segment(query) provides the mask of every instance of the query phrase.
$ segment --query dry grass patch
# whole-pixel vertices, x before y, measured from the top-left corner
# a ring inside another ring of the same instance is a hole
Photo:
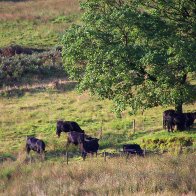
[[[39,194],[50,195],[118,195],[143,194],[171,195],[179,195],[184,194],[193,195],[196,191],[196,171],[194,166],[196,159],[195,155],[191,154],[173,157],[168,154],[163,156],[154,156],[143,158],[135,157],[130,159],[126,162],[124,158],[113,158],[104,163],[103,158],[93,159],[87,159],[87,161],[78,161],[72,162],[68,165],[63,162],[39,162],[27,165],[19,162],[5,163],[0,166],[0,171],[3,172],[1,181],[4,185],[4,189],[0,189],[6,194],[11,195],[19,195],[30,194],[35,195]],[[5,172],[8,165],[10,169]]]
[[[0,2],[1,11],[0,16],[0,20],[30,20],[41,19],[42,21],[51,19],[59,15],[67,15],[71,13],[77,13],[80,11],[79,8],[79,1],[77,0],[34,0],[30,1],[12,2],[11,1],[7,2]]]

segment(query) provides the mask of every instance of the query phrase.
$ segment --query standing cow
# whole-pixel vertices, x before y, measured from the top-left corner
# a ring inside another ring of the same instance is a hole
[[[97,157],[97,152],[99,148],[99,142],[98,144],[99,139],[95,138],[88,138],[82,137],[79,139],[81,139],[79,144],[81,152],[82,152],[82,156],[83,160],[85,160],[87,155],[87,154],[91,154],[92,157],[94,154],[95,153]]]
[[[66,147],[66,152],[68,148],[68,147],[71,143],[75,145],[79,145],[80,150],[82,154],[83,159],[84,161],[86,157],[89,152],[92,156],[95,152],[97,156],[97,150],[98,152],[99,145],[98,143],[99,139],[88,136],[83,133],[78,133],[80,132],[71,131],[73,132],[68,132],[67,142]]]
[[[193,125],[194,121],[196,118],[196,112],[192,113],[178,113],[174,110],[167,110],[163,112],[163,128],[168,129],[168,132],[173,132],[175,126],[178,128],[176,129],[181,131],[187,129],[190,130],[190,126]]]
[[[185,125],[186,129],[190,130],[190,127],[193,125],[196,118],[196,112],[192,112],[194,113],[183,113],[185,120]]]
[[[58,136],[59,138],[62,131],[63,132],[69,132],[73,131],[81,133],[84,133],[84,129],[83,131],[78,124],[76,122],[72,121],[64,121],[61,120],[57,121],[56,129],[56,133]]]
[[[45,156],[45,144],[43,140],[38,139],[34,137],[27,137],[26,144],[26,151],[29,156],[30,151],[32,150],[36,152],[41,155],[42,160],[44,160]]]
[[[170,125],[169,123],[169,127],[170,127],[174,126],[173,125],[172,120],[173,122],[173,117],[176,113],[176,111],[172,109],[168,110],[167,110],[163,112],[163,127],[165,130],[168,126],[168,120],[170,124],[171,123]],[[170,129],[171,128],[169,128],[168,132]]]

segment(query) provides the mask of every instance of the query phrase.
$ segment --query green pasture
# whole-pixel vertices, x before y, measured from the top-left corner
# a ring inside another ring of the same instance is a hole
[[[45,48],[52,47],[60,45],[62,35],[67,28],[73,23],[78,23],[80,18],[80,14],[79,3],[77,0],[60,0],[54,1],[50,0],[44,1],[38,1],[22,1],[18,2],[10,1],[0,1],[0,48],[8,46],[12,44],[21,45],[31,47]]]
[[[173,107],[157,107],[133,114],[132,111],[127,110],[117,115],[114,111],[114,106],[111,100],[101,100],[87,92],[79,93],[76,88],[76,82],[67,80],[66,74],[62,71],[60,75],[50,70],[50,74],[42,76],[27,74],[21,76],[16,84],[11,87],[3,84],[0,89],[0,195],[153,195],[195,195],[196,191],[195,167],[196,127],[192,127],[190,131],[177,131],[170,133],[162,129],[162,112]],[[78,0],[34,0],[30,1],[0,1],[0,48],[9,46],[13,44],[35,48],[52,48],[61,45],[61,40],[65,30],[74,23],[80,23],[81,11]],[[99,142],[100,146],[98,157],[87,157],[86,161],[82,160],[78,147],[71,145],[69,149],[69,162],[67,166],[65,154],[66,133],[62,133],[59,139],[56,134],[56,123],[59,119],[77,122],[87,135],[100,138]],[[31,152],[32,162],[28,160],[25,150],[26,136],[34,136],[43,140],[46,144],[46,160],[41,162],[36,152]],[[136,156],[130,157],[120,156],[120,152],[124,143],[138,143],[147,152],[145,158]],[[183,112],[195,112],[196,103],[183,105]],[[108,156],[105,162],[103,155],[104,151],[119,156],[112,158]],[[189,79],[192,84],[196,84],[194,73]],[[62,82],[55,86],[57,80]],[[46,66],[50,67],[50,60]],[[132,126],[135,121],[135,128]]]
[[[127,143],[138,143],[147,149],[152,150],[166,150],[181,146],[194,146],[196,139],[194,128],[190,131],[169,133],[162,129],[162,113],[165,108],[157,107],[134,115],[130,115],[128,111],[123,112],[120,119],[113,112],[113,105],[111,101],[107,100],[100,100],[94,96],[90,96],[87,92],[80,95],[75,89],[74,91],[75,83],[73,82],[68,82],[60,87],[62,89],[53,89],[49,86],[42,89],[38,88],[30,89],[18,89],[23,92],[9,97],[0,97],[0,108],[1,112],[0,119],[0,153],[3,154],[9,153],[14,154],[24,149],[26,136],[32,135],[42,139],[46,142],[48,152],[53,151],[64,151],[64,147],[66,139],[66,135],[64,132],[59,139],[55,133],[57,119],[76,121],[87,134],[97,137],[100,137],[100,130],[102,130],[102,136],[100,140],[100,151],[107,150],[118,150],[122,149],[122,144]],[[184,105],[184,111],[191,111],[196,105]],[[136,122],[135,133],[133,129],[133,119]],[[70,151],[79,151],[71,146]]]
[[[36,48],[45,48],[52,47],[60,45],[61,39],[62,36],[65,30],[72,22],[74,20],[79,16],[75,15],[74,16],[66,17],[59,16],[55,18],[50,21],[43,22],[38,20],[32,21],[25,20],[13,21],[0,21],[0,47],[10,46],[8,45],[14,44],[32,47]]]

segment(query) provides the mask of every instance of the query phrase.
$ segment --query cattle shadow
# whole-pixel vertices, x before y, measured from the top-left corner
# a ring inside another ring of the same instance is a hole
[[[122,148],[122,145],[127,143],[131,143],[132,140],[135,140],[142,137],[147,135],[153,133],[160,131],[162,129],[159,129],[155,130],[150,130],[142,131],[138,131],[134,133],[127,131],[123,133],[105,133],[100,141],[99,140],[100,147],[99,149],[101,150],[109,148],[119,149]]]
[[[62,150],[58,149],[60,150],[51,150],[46,152],[45,156],[45,160],[49,160],[57,158],[59,159],[60,158],[65,159],[67,155],[66,150]],[[81,154],[78,149],[76,152],[74,149],[74,151],[70,150],[68,150],[68,156],[69,158],[73,158],[81,156]]]

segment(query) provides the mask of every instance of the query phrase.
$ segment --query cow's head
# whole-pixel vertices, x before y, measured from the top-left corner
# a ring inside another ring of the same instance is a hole
[[[63,121],[57,121],[56,132],[57,136],[60,137],[60,135],[63,130]]]

